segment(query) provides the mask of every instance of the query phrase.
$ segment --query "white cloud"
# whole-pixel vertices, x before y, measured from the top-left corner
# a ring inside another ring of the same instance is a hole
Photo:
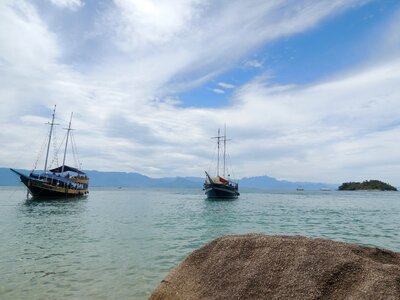
[[[400,51],[400,8],[393,13],[393,17],[385,24],[384,28],[381,29],[382,33],[379,35],[380,39],[369,42],[373,45],[369,50],[371,53],[371,55],[375,60],[378,59],[382,60],[383,56],[385,60],[388,57],[392,58],[397,56]]]
[[[113,44],[108,43],[108,47],[116,46],[119,51],[118,56],[125,66],[131,60],[135,62],[144,61],[137,67],[133,65],[131,69],[140,67],[145,71],[142,65],[146,64],[146,69],[150,67],[153,75],[158,77],[158,72],[162,72],[161,76],[169,81],[180,82],[184,81],[190,86],[195,81],[211,73],[221,73],[238,61],[245,54],[264,43],[282,37],[303,31],[318,24],[320,20],[339,10],[351,7],[364,1],[360,0],[348,1],[321,1],[317,3],[310,1],[296,1],[292,0],[271,2],[259,1],[231,1],[227,3],[196,1],[138,1],[118,0],[116,8],[110,8],[105,14],[103,27]]]
[[[215,88],[216,89],[210,89],[215,93],[219,94],[223,94],[226,92],[224,90]]]
[[[249,61],[245,61],[244,64],[245,67],[257,68],[261,68],[263,67],[263,63],[257,60],[247,60]]]
[[[218,85],[223,88],[226,89],[231,89],[235,88],[235,85],[227,83],[221,82],[219,82]]]
[[[398,163],[400,156],[396,150],[400,144],[393,139],[400,133],[400,124],[398,100],[400,95],[400,59],[383,65],[379,65],[347,76],[347,77],[311,86],[271,87],[261,81],[256,80],[243,87],[237,92],[236,105],[229,111],[229,119],[237,121],[230,126],[232,132],[240,132],[241,145],[237,146],[238,156],[242,153],[253,153],[245,159],[239,159],[242,163],[239,169],[262,174],[268,172],[287,179],[307,178],[313,180],[340,182],[344,176],[356,178],[368,175],[394,180],[393,176],[399,169]],[[381,161],[385,160],[386,172],[382,166]],[[390,135],[393,140],[389,143]],[[362,165],[363,172],[359,172]]]
[[[375,174],[399,181],[400,167],[391,162],[400,161],[396,151],[399,147],[392,135],[400,134],[397,126],[400,68],[397,60],[311,86],[270,86],[260,77],[241,87],[236,87],[231,107],[217,109],[183,108],[176,104],[180,102],[170,95],[208,81],[228,68],[238,63],[250,51],[274,39],[306,30],[318,24],[323,18],[363,1],[278,1],[274,2],[254,1],[206,2],[192,1],[129,1],[117,0],[96,18],[97,42],[105,49],[100,56],[94,46],[89,54],[94,57],[93,63],[81,68],[77,59],[65,60],[63,44],[65,37],[60,30],[56,36],[51,27],[43,21],[37,9],[28,2],[2,2],[0,12],[0,92],[2,128],[13,128],[0,133],[0,165],[29,168],[36,157],[45,128],[43,124],[50,115],[53,104],[58,103],[57,118],[62,124],[67,122],[70,111],[74,111],[75,134],[85,168],[105,170],[138,171],[151,176],[200,175],[209,162],[214,143],[209,137],[215,134],[216,129],[227,123],[228,133],[233,139],[229,149],[238,177],[266,174],[297,180],[341,181],[346,175],[353,178],[362,174]],[[219,92],[235,87],[228,83],[218,82]],[[82,38],[77,33],[71,40]]]
[[[85,3],[81,0],[50,0],[52,4],[62,8],[67,8],[73,10],[75,10],[82,7],[84,4]]]
[[[44,62],[44,68],[53,63],[56,58],[60,55],[60,51],[54,40],[55,36],[48,32],[45,23],[43,22],[33,6],[21,1],[5,1],[0,4],[0,20],[1,24],[0,39],[0,50],[2,63],[8,66],[13,67],[21,71],[23,67],[28,64],[27,70],[33,65],[34,68],[40,68]]]
[[[54,35],[47,31],[46,26],[37,13],[33,6],[21,1],[7,1],[0,4],[0,66],[0,98],[3,104],[0,113],[1,119],[7,121],[14,118],[19,114],[34,110],[31,109],[31,104],[36,107],[44,104],[45,100],[40,97],[36,97],[34,91],[38,90],[38,85],[43,85],[43,79],[54,73],[58,67],[56,62],[61,52],[55,40]],[[60,69],[64,68],[60,65]]]
[[[112,11],[111,22],[114,22],[117,34],[120,39],[118,43],[124,51],[130,51],[150,47],[163,45],[190,31],[190,25],[194,22],[198,21],[199,14],[198,10],[203,6],[205,2],[197,0],[182,1],[176,0],[116,0],[115,2],[117,9]]]

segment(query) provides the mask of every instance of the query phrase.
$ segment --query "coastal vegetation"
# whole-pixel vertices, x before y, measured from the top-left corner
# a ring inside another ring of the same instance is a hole
[[[397,191],[397,188],[394,187],[388,184],[378,180],[366,180],[368,181],[360,182],[346,182],[339,186],[338,190],[341,191],[349,191],[364,190],[368,190],[389,191]]]

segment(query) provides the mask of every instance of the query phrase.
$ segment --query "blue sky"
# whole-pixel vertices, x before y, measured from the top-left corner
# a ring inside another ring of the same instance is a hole
[[[296,35],[283,37],[262,46],[246,56],[233,67],[214,79],[196,88],[179,95],[183,102],[183,106],[211,106],[220,107],[228,104],[233,90],[221,88],[217,83],[224,82],[232,82],[236,87],[248,81],[253,77],[269,71],[272,76],[269,81],[275,84],[308,84],[326,79],[338,72],[361,64],[374,54],[364,48],[380,38],[380,28],[386,24],[388,19],[394,18],[396,8],[400,7],[398,1],[391,1],[371,1],[362,6],[337,13],[323,21],[317,26],[307,31]]]
[[[138,172],[151,176],[202,176],[214,152],[212,136],[226,124],[232,141],[229,145],[230,158],[237,177],[264,175],[290,180],[322,181],[336,183],[351,180],[379,179],[400,185],[400,158],[398,137],[400,133],[400,3],[394,0],[378,1],[354,0],[313,1],[309,0],[241,1],[116,0],[112,1],[58,0],[17,1],[5,0],[0,5],[0,100],[3,108],[0,114],[3,129],[1,135],[0,166],[30,168],[38,155],[52,107],[57,104],[57,117],[60,123],[67,123],[70,112],[74,110],[76,134],[84,169]],[[58,128],[59,140],[64,132]]]

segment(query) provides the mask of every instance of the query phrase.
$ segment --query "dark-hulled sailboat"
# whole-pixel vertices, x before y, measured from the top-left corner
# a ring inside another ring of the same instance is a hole
[[[226,137],[226,128],[223,136],[220,135],[220,129],[218,129],[218,136],[213,138],[217,139],[217,146],[218,150],[217,159],[217,176],[212,178],[206,171],[206,177],[203,190],[209,199],[236,199],[240,194],[238,190],[238,183],[230,179],[228,174],[228,178],[225,177],[226,169],[226,142],[228,141]],[[220,147],[222,141],[223,143],[223,173],[222,177],[219,173],[220,166]]]
[[[53,111],[52,120],[50,124],[50,129],[45,162],[44,171],[39,173],[32,171],[28,176],[16,170],[12,169],[11,170],[20,176],[21,181],[27,188],[30,195],[35,198],[45,198],[50,199],[70,197],[75,197],[87,195],[88,193],[89,178],[84,172],[79,169],[65,165],[68,143],[71,132],[72,112],[71,117],[67,131],[64,153],[63,162],[61,166],[49,170],[47,169],[48,165],[49,152],[53,131],[54,122],[56,106],[55,106]]]

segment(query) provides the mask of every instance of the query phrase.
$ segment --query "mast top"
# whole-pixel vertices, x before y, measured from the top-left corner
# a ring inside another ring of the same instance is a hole
[[[74,112],[71,112],[70,119],[69,123],[68,128],[62,128],[65,130],[69,130],[67,131],[73,130],[75,129],[71,128],[73,113]]]
[[[55,125],[59,125],[59,123],[54,123],[56,109],[56,105],[54,105],[52,116],[52,118],[51,122],[50,122],[45,123],[52,126]]]
[[[49,153],[51,141],[52,136],[53,132],[53,126],[56,125],[60,125],[55,123],[54,122],[56,107],[56,105],[54,105],[54,106],[51,123],[49,122],[46,124],[50,125],[50,129],[48,141],[46,156],[44,168],[44,173],[48,172],[47,171],[47,166]]]
[[[216,137],[212,137],[212,139],[217,139],[218,150],[217,159],[217,176],[219,176],[219,169],[220,162],[219,164],[220,156],[220,143],[222,140],[223,144],[223,177],[225,177],[226,165],[226,142],[232,140],[226,138],[226,126],[225,124],[224,135],[220,135],[220,128],[218,128],[218,134]]]
[[[64,169],[65,165],[66,155],[68,144],[69,137],[71,129],[71,124],[72,120],[73,112],[71,112],[71,115],[69,123],[68,128],[66,128],[67,132],[67,134],[65,146],[63,160],[62,168],[61,173],[64,173]]]

